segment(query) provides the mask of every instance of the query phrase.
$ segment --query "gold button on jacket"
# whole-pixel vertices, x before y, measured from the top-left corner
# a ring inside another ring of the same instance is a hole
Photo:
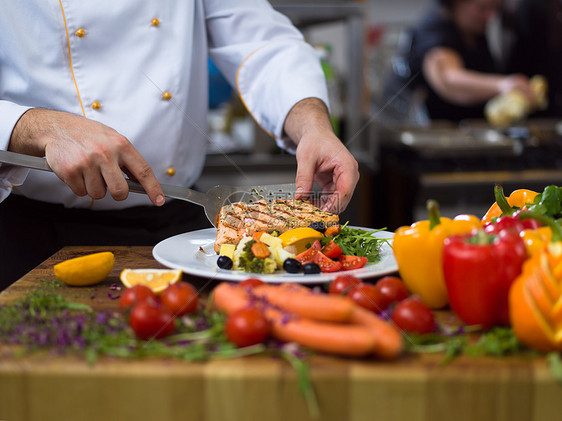
[[[75,34],[76,36],[81,38],[85,36],[85,34],[86,34],[84,29],[80,28],[76,30]]]

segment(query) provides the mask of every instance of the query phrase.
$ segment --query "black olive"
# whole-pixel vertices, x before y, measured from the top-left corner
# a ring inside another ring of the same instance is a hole
[[[321,272],[321,270],[318,264],[311,262],[303,265],[303,270],[304,274],[317,274]]]
[[[230,270],[233,266],[233,262],[231,258],[225,255],[222,255],[218,257],[217,262],[217,266],[222,269],[225,269]]]
[[[309,226],[309,228],[311,228],[322,233],[324,233],[326,230],[325,224],[321,221],[317,221],[319,222],[312,222]]]
[[[284,261],[283,266],[283,268],[286,272],[291,273],[298,273],[301,271],[302,267],[301,263],[297,260],[293,258],[288,258]]]

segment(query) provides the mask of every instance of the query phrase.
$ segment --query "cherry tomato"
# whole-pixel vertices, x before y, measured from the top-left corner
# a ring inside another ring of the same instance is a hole
[[[374,285],[365,283],[359,283],[349,291],[348,296],[350,298],[358,305],[378,314],[387,308],[389,304],[379,290]]]
[[[331,259],[339,257],[342,253],[342,250],[338,244],[337,244],[332,240],[330,240],[322,249],[322,253],[327,257]]]
[[[198,302],[198,294],[194,286],[187,282],[179,281],[168,286],[161,294],[160,299],[163,305],[176,317],[180,317],[186,314],[191,314],[197,310]]]
[[[346,295],[352,287],[358,285],[361,281],[353,275],[339,275],[330,283],[328,291],[331,294]]]
[[[315,240],[310,248],[299,254],[294,258],[303,264],[306,263],[313,262],[313,259],[316,254],[321,251],[321,244],[319,240]]]
[[[119,309],[122,311],[130,308],[137,302],[144,301],[147,299],[157,300],[157,296],[148,286],[139,284],[126,289],[121,295],[119,299]]]
[[[399,302],[405,299],[409,296],[409,292],[406,286],[403,281],[399,278],[394,276],[386,276],[377,281],[378,282],[374,285],[378,288],[382,295],[386,297],[389,303]]]
[[[266,339],[269,334],[269,325],[267,320],[263,314],[255,308],[251,307],[245,307],[231,314],[227,319],[225,330],[226,335],[229,341],[240,347],[245,347],[261,343]]]
[[[329,258],[319,251],[314,256],[312,262],[317,264],[320,268],[322,272],[327,273],[336,272],[342,270],[342,264]]]
[[[349,255],[342,255],[339,257],[339,261],[342,265],[342,270],[350,270],[362,268],[366,264],[368,260],[366,257],[362,257]]]
[[[247,289],[252,289],[258,286],[266,284],[265,283],[265,282],[257,278],[249,278],[239,283],[240,287]]]
[[[394,309],[392,315],[393,322],[401,329],[409,333],[425,334],[434,331],[435,327],[435,321],[434,316],[431,310],[417,298],[413,297],[410,297],[398,303]]]
[[[146,300],[135,304],[131,312],[129,322],[130,326],[138,337],[145,340],[154,338],[159,339],[167,336],[173,332],[174,328],[174,317],[172,313],[159,302],[152,300]]]

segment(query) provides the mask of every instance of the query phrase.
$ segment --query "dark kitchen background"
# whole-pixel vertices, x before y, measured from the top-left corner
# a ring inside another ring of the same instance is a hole
[[[506,193],[518,188],[528,188],[540,191],[549,184],[562,185],[562,115],[550,112],[537,113],[502,128],[491,126],[484,116],[455,122],[431,120],[417,101],[415,93],[407,98],[395,97],[390,101],[383,95],[390,72],[407,73],[408,69],[397,57],[397,50],[408,47],[410,27],[435,0],[391,0],[345,1],[272,1],[273,6],[291,19],[303,32],[320,56],[328,83],[334,127],[360,164],[361,179],[351,204],[341,216],[342,221],[365,227],[393,229],[426,218],[425,203],[429,198],[438,199],[443,216],[472,213],[481,217],[494,201],[493,188],[496,183],[502,184]],[[296,166],[295,158],[277,148],[274,141],[257,126],[217,70],[209,63],[210,81],[209,147],[207,164],[197,186],[207,189],[228,179],[234,184],[262,184],[294,181]],[[501,62],[510,50],[510,34],[497,19],[487,28],[488,43],[495,59]],[[552,19],[557,22],[555,33],[549,35],[553,45],[559,49],[562,42],[562,1],[552,0]],[[516,6],[518,0],[505,0],[506,7]],[[545,45],[538,45],[537,50],[552,54]],[[549,80],[550,87],[560,85],[560,80]],[[560,104],[559,92],[553,99]]]

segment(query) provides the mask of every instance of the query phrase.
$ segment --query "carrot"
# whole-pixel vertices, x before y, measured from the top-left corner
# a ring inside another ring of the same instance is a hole
[[[213,306],[229,315],[240,309],[250,305],[249,294],[237,285],[226,283],[224,282],[215,287],[212,293],[212,304]]]
[[[259,258],[263,259],[269,257],[271,253],[269,249],[266,244],[259,241],[256,241],[251,247],[252,254],[257,258]]]
[[[230,314],[241,308],[252,305],[262,309],[265,316],[271,324],[272,335],[282,341],[298,343],[303,346],[319,351],[348,356],[364,356],[372,353],[375,348],[375,339],[368,329],[363,326],[344,324],[321,322],[299,317],[290,313],[285,312],[276,307],[265,305],[263,301],[258,300],[252,301],[250,292],[229,284],[223,283],[214,288],[213,295],[213,303],[216,308]]]
[[[331,295],[313,292],[309,288],[294,284],[287,283],[280,286],[270,285],[262,285],[253,289],[252,293],[261,298],[265,298],[268,302],[285,310],[301,317],[310,318],[315,320],[335,322],[347,322],[350,318],[355,304],[349,298],[335,295]]]
[[[347,356],[365,356],[373,353],[376,346],[376,342],[372,334],[363,326],[347,324],[332,323],[317,321],[305,318],[293,318],[274,308],[267,308],[264,315],[270,321],[272,335],[281,341],[290,342],[295,342],[303,346],[319,351]]]
[[[263,295],[253,296],[259,288],[263,290],[263,286],[256,287],[252,290],[245,290],[234,285],[223,283],[217,286],[213,292],[213,302],[217,309],[224,311],[229,314],[243,307],[252,305],[261,309],[271,325],[273,336],[282,341],[295,342],[303,346],[319,351],[348,356],[358,356],[375,355],[385,358],[392,358],[398,356],[402,350],[402,338],[399,333],[394,327],[368,311],[352,303],[352,310],[349,319],[350,323],[337,323],[315,320],[287,311],[281,306],[269,302],[269,297]],[[304,302],[317,294],[312,293],[306,294],[302,290],[308,288],[300,286],[291,287],[284,285],[271,288],[281,294],[291,291],[294,301],[302,300]]]
[[[340,233],[340,226],[338,223],[337,225],[333,225],[327,228],[324,234],[327,237],[332,237]]]
[[[265,233],[268,233],[265,231],[257,231],[259,232],[255,232],[252,236],[252,239],[256,240],[254,241],[259,241],[261,240],[261,236]]]
[[[403,351],[403,338],[399,331],[392,325],[371,312],[359,306],[354,307],[350,322],[366,327],[376,340],[376,344],[374,353],[378,356],[389,359],[396,358]]]

